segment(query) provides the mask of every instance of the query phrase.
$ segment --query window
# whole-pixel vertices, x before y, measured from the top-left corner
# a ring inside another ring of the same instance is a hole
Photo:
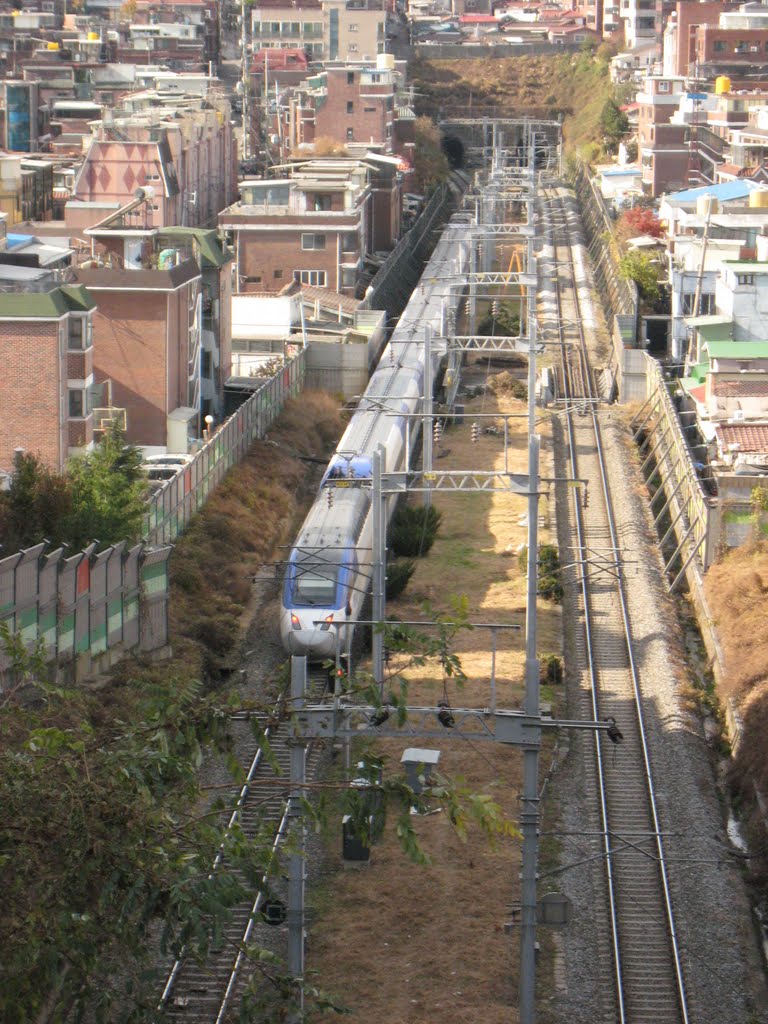
[[[346,105],[346,110],[347,114],[354,114],[354,102],[350,101],[348,101]]]
[[[348,52],[351,53],[357,53],[359,49],[358,45],[354,43],[350,43],[348,46]]]
[[[342,252],[353,252],[357,251],[358,245],[358,235],[354,232],[345,232],[342,236]]]
[[[739,371],[748,371],[753,369],[753,363],[750,361],[739,361],[738,365]]]
[[[87,393],[85,389],[77,388],[70,388],[68,391],[68,402],[69,418],[76,419],[84,418],[88,413]]]
[[[716,313],[715,296],[712,292],[707,294],[702,294],[700,300],[700,315],[713,315]]]
[[[342,270],[342,287],[351,288],[355,286],[357,277],[357,273],[355,268],[350,268],[344,267]]]
[[[203,349],[201,353],[201,376],[209,379],[211,375],[212,363],[211,353],[209,350]]]
[[[740,39],[734,46],[734,54],[740,54],[748,52],[748,45],[746,41]]]
[[[325,271],[311,270],[293,270],[294,279],[302,284],[320,287],[326,287],[327,276]]]
[[[324,250],[326,247],[326,234],[314,234],[302,233],[301,238],[301,246],[302,250]]]
[[[367,113],[374,113],[376,112],[376,108],[374,107],[364,107],[364,112]]]
[[[349,85],[353,85],[354,83],[354,72],[347,72],[347,84]]]
[[[277,269],[273,271],[273,278],[276,279],[282,279],[283,275],[283,270],[281,269]]]
[[[737,274],[737,284],[741,286],[754,286],[755,282],[755,274]]]
[[[348,25],[348,29],[350,33],[356,33],[359,31],[358,26],[359,25],[355,23],[351,23]]]
[[[667,81],[658,81],[658,93],[668,93],[670,90],[670,83]]]
[[[350,127],[346,129],[346,137],[347,141],[353,141],[354,139],[354,129]]]
[[[314,194],[311,198],[311,207],[315,212],[332,210],[331,209],[332,202],[330,194]]]
[[[69,316],[68,342],[67,346],[69,350],[81,350],[87,347],[87,332],[85,326],[85,318],[77,316]]]

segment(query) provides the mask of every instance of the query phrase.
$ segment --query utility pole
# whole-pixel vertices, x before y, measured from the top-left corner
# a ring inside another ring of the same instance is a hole
[[[301,801],[306,797],[306,741],[296,729],[290,740],[290,774],[291,786],[288,815],[292,836],[292,845],[289,858],[288,901],[288,970],[297,983],[298,1013],[297,1020],[303,1019],[304,998],[305,922],[305,886],[306,874],[305,851],[305,827],[302,814]],[[306,657],[292,657],[291,662],[291,710],[297,717],[301,712],[305,702],[307,673]]]
[[[246,0],[241,0],[241,76],[242,98],[242,144],[241,148],[243,161],[249,159],[251,155],[250,134],[251,129],[250,118],[250,81],[248,72],[249,66],[247,23],[247,11]]]
[[[432,329],[427,324],[424,328],[424,340],[425,360],[423,420],[422,427],[422,461],[425,472],[431,472],[433,465],[433,393],[432,352]],[[426,491],[423,497],[424,508],[428,508],[432,503],[431,491]]]
[[[374,622],[380,623],[385,621],[386,551],[386,517],[384,513],[384,499],[382,493],[382,481],[384,449],[380,444],[373,453],[372,464],[372,545],[373,549],[372,614]],[[374,680],[382,693],[384,680],[384,637],[382,632],[374,627],[372,642],[372,665]]]

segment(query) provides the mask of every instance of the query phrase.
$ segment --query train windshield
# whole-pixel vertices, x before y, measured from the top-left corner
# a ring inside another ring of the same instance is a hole
[[[316,570],[297,566],[294,588],[296,603],[309,605],[330,606],[334,605],[335,587],[335,573],[336,567]]]

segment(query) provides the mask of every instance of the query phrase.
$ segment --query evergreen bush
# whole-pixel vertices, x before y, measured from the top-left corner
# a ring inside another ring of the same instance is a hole
[[[409,582],[415,570],[416,566],[414,559],[402,559],[390,562],[387,566],[386,591],[386,597],[387,601],[393,600],[402,594]]]
[[[442,516],[433,506],[413,505],[401,504],[397,509],[390,525],[389,536],[389,547],[395,557],[412,558],[424,556],[429,552],[436,538]]]

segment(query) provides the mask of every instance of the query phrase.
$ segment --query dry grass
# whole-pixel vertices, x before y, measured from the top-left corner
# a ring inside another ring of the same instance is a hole
[[[504,839],[495,850],[476,834],[462,844],[442,813],[413,820],[421,842],[431,858],[430,866],[416,866],[406,860],[390,830],[375,848],[365,869],[340,871],[339,843],[332,842],[327,852],[326,867],[332,877],[318,901],[328,908],[315,919],[311,932],[309,968],[318,972],[321,988],[334,993],[351,1009],[350,1024],[464,1024],[506,1024],[517,1019],[517,943],[503,932],[509,904],[519,898],[519,840]],[[515,551],[526,539],[525,500],[507,495],[439,495],[434,504],[443,514],[443,525],[430,555],[421,561],[406,593],[387,610],[402,619],[423,618],[420,599],[428,599],[436,610],[450,611],[450,595],[465,595],[471,621],[524,624],[525,589]],[[464,779],[470,791],[489,793],[516,822],[521,781],[521,754],[492,744],[447,739],[423,744],[441,750],[440,770],[450,777]],[[456,645],[469,681],[461,693],[428,668],[407,671],[412,703],[431,702],[447,693],[452,706],[488,706],[491,657],[489,630],[460,632]],[[502,437],[483,435],[472,445],[469,421],[444,433],[436,468],[504,468]],[[496,665],[498,706],[518,707],[522,698],[523,633],[500,632]],[[541,650],[560,650],[560,608],[541,603]],[[467,411],[525,413],[525,404],[506,395],[488,394],[467,404]],[[526,419],[511,420],[510,470],[527,471]],[[403,748],[420,744],[419,740],[381,740],[376,747],[387,759],[389,773],[397,772]]]
[[[762,683],[768,679],[768,603],[765,598],[768,591],[768,543],[764,542],[756,546],[736,549],[709,570],[705,578],[705,591],[716,618],[716,626],[725,657],[727,695],[734,697],[741,703]]]
[[[212,679],[232,667],[237,656],[237,643],[249,615],[253,587],[252,578],[266,561],[274,559],[278,544],[291,540],[309,494],[307,465],[298,455],[327,458],[344,427],[338,404],[328,393],[305,391],[300,398],[289,402],[265,442],[255,442],[245,459],[219,485],[176,546],[170,561],[171,592],[170,611],[171,636],[176,658],[190,673]]]

